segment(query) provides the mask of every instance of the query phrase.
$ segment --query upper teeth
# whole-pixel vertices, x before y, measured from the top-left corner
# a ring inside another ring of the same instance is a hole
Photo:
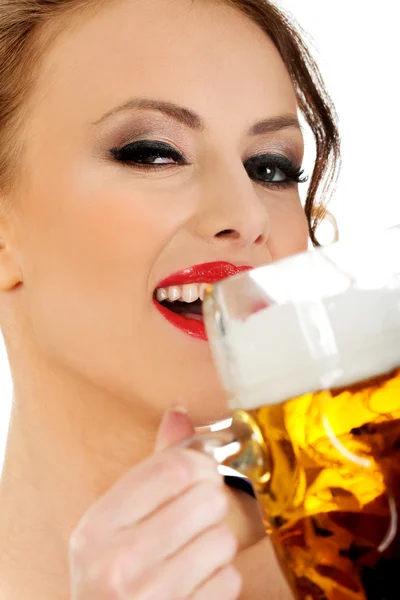
[[[205,290],[208,284],[203,283],[199,284],[188,284],[180,286],[172,286],[165,288],[158,288],[156,292],[156,297],[159,302],[166,301],[173,302],[179,300],[189,303],[194,302],[199,299],[203,300]]]

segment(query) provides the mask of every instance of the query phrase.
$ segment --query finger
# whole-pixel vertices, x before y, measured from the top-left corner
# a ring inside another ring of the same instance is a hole
[[[239,596],[242,589],[242,579],[238,570],[232,565],[228,565],[217,572],[199,588],[194,593],[190,598],[190,600],[236,600]]]
[[[121,528],[131,526],[151,514],[163,505],[194,485],[203,481],[211,481],[222,487],[223,479],[218,471],[216,462],[208,456],[194,450],[174,448],[163,452],[156,453],[130,471],[121,479],[102,497],[93,504],[78,524],[73,534],[74,539],[79,535],[81,547],[90,543],[95,545],[106,539],[114,532]]]
[[[192,488],[179,498],[136,526],[134,530],[128,528],[118,533],[105,556],[101,557],[101,564],[97,570],[101,571],[103,563],[106,567],[113,562],[115,556],[118,563],[113,569],[118,571],[117,579],[129,581],[138,577],[151,565],[162,561],[175,554],[192,540],[209,528],[223,521],[229,511],[229,504],[227,494],[221,488],[212,483],[205,482]],[[98,555],[98,547],[92,547],[92,556],[87,562],[95,562]]]
[[[164,415],[158,431],[155,446],[155,451],[160,451],[165,449],[168,447],[194,435],[195,429],[185,410],[186,409],[174,409]]]
[[[224,525],[218,525],[208,530],[175,555],[147,572],[143,577],[135,581],[131,587],[120,589],[127,598],[131,593],[138,600],[151,600],[155,598],[166,599],[183,600],[190,596],[201,584],[207,580],[218,570],[232,562],[237,551],[237,540],[228,527]]]

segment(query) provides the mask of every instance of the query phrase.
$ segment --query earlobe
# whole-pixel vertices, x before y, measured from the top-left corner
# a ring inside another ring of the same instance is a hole
[[[22,275],[16,256],[11,247],[7,243],[4,238],[0,237],[0,291],[3,292],[9,291],[15,288],[18,284],[22,282]]]

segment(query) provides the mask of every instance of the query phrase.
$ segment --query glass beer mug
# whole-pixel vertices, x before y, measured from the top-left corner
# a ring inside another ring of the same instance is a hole
[[[325,248],[300,254],[238,275],[208,288],[203,308],[211,350],[233,412],[232,424],[228,429],[195,438],[202,439],[202,447],[221,463],[238,471],[252,483],[281,566],[297,600],[398,600],[400,596],[400,531],[398,522],[400,506],[400,226],[351,244],[339,242]]]

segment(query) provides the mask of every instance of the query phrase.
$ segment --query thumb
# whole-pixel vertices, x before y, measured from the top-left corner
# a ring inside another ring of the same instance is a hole
[[[165,414],[161,422],[157,435],[155,446],[155,451],[160,451],[195,434],[195,429],[185,409],[177,408],[173,408]]]

